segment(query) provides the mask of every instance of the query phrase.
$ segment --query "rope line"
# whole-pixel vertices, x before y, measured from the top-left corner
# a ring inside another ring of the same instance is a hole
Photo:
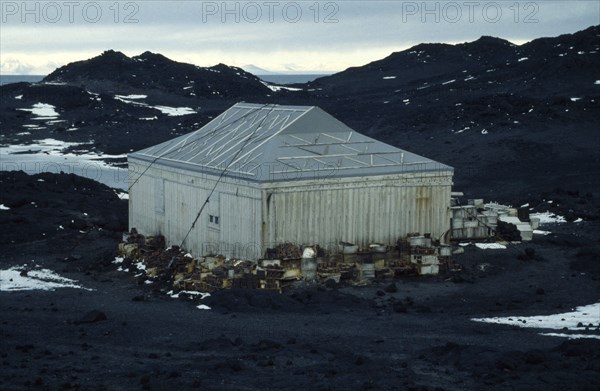
[[[274,110],[276,106],[274,104],[271,109],[267,113],[254,130],[248,137],[244,142],[240,148],[226,166],[221,172],[218,178],[208,196],[198,212],[193,222],[181,243],[180,248],[182,248],[189,235],[194,228],[202,213],[221,180],[231,165],[236,160],[239,155],[245,148],[249,142],[254,137],[257,132],[263,125],[270,113]],[[262,109],[268,105],[266,105],[260,108]]]
[[[268,106],[268,103],[262,106],[250,111],[231,122],[216,127],[212,131],[202,135],[189,143],[185,146],[193,145],[201,140],[211,136],[225,127],[229,126],[245,118],[254,113],[256,113]],[[172,149],[154,158],[141,174],[140,174],[128,188],[126,193],[129,193],[133,187],[146,173],[156,161],[167,156],[172,153],[180,151],[183,146],[181,147]],[[122,194],[118,197],[121,199],[126,195]],[[191,133],[196,133],[199,131],[195,131]]]

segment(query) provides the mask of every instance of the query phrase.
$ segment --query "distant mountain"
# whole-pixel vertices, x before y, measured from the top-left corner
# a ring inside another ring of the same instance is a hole
[[[72,63],[57,69],[40,83],[23,83],[1,86],[0,121],[3,143],[19,143],[48,137],[74,142],[93,141],[93,149],[117,154],[143,148],[196,129],[237,101],[267,103],[317,105],[357,130],[378,139],[454,166],[457,188],[485,198],[500,199],[508,195],[536,193],[557,187],[590,191],[600,198],[600,141],[597,130],[600,124],[600,26],[593,26],[580,32],[535,40],[519,46],[499,38],[483,37],[475,41],[454,45],[431,43],[420,44],[377,61],[305,83],[281,87],[269,85],[242,69],[223,65],[205,68],[173,61],[161,55],[148,52],[130,58],[120,52],[108,51],[89,60]],[[57,120],[43,121],[33,118],[29,111],[35,103],[52,104],[60,115]]]
[[[241,67],[247,72],[251,73],[255,75],[270,75],[277,74],[277,72],[270,71],[252,64],[248,64]]]
[[[71,63],[59,68],[44,78],[43,82],[64,82],[91,85],[102,90],[102,83],[118,89],[123,86],[141,89],[159,89],[168,93],[207,98],[228,98],[263,97],[269,94],[269,89],[262,84],[257,77],[240,68],[232,67],[221,64],[211,67],[200,67],[190,64],[176,62],[160,54],[145,52],[138,56],[129,57],[120,52],[109,50],[96,57],[88,60]]]

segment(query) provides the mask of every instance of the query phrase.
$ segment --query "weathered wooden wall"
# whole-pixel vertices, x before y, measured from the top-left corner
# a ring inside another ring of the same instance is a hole
[[[261,257],[265,249],[284,242],[309,245],[317,244],[333,250],[341,240],[365,246],[374,242],[392,244],[400,237],[412,232],[431,233],[433,237],[441,237],[450,227],[450,199],[452,171],[402,174],[368,177],[265,183],[261,184],[224,176],[183,246],[195,255],[216,253],[231,257],[254,259]],[[140,178],[130,191],[129,212],[129,226],[147,235],[164,234],[168,245],[180,245],[218,177],[161,165],[153,165]],[[130,181],[134,180],[149,166],[147,162],[130,160]],[[210,223],[208,215],[219,216],[219,224]]]
[[[334,249],[341,240],[365,246],[375,242],[388,244],[395,243],[398,238],[412,232],[430,233],[437,238],[444,234],[450,227],[450,197],[452,176],[451,172],[440,173],[438,172],[344,179],[298,183],[283,183],[271,185],[264,193],[269,201],[265,202],[268,216],[268,243],[290,242],[304,244],[315,244]]]

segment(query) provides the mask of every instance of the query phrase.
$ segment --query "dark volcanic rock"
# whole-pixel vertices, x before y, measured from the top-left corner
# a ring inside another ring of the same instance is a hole
[[[107,320],[107,317],[105,313],[101,311],[97,310],[91,310],[82,316],[76,323],[93,323],[102,321]]]
[[[373,301],[365,299],[376,295],[377,290],[394,290],[387,286],[345,287],[333,290],[309,284],[294,285],[284,293],[235,290],[216,292],[201,301],[214,310],[196,310],[197,300],[175,300],[153,293],[153,287],[137,286],[133,274],[117,272],[112,260],[121,234],[94,226],[107,212],[115,195],[112,190],[69,175],[29,176],[19,172],[2,174],[2,190],[2,202],[12,202],[13,208],[0,211],[0,217],[9,217],[6,223],[24,237],[12,243],[3,243],[0,261],[3,267],[33,263],[19,268],[32,276],[38,266],[58,272],[90,290],[63,288],[52,291],[24,291],[0,292],[1,329],[0,348],[0,389],[14,390],[47,389],[130,389],[133,384],[143,389],[276,390],[316,389],[347,390],[361,389],[388,390],[570,389],[595,390],[598,384],[600,341],[596,339],[566,341],[559,337],[540,335],[541,330],[475,322],[470,319],[491,316],[524,316],[562,313],[574,307],[597,302],[597,262],[600,221],[557,224],[548,228],[553,235],[538,235],[528,244],[511,244],[506,250],[484,251],[467,246],[465,252],[452,258],[464,268],[454,276],[467,278],[470,284],[452,284],[448,274],[430,278],[407,276],[397,281],[402,294],[389,292]],[[57,229],[55,234],[32,239],[40,225],[62,214],[79,225],[93,224],[84,234],[73,228]],[[598,336],[598,325],[585,321],[572,333]],[[516,259],[519,254],[543,258],[543,262],[521,262]],[[126,201],[115,205],[119,215],[126,215]],[[28,222],[11,223],[13,215],[26,217]],[[77,212],[83,204],[88,217]],[[545,287],[544,296],[535,293]]]
[[[71,63],[59,68],[44,78],[43,82],[63,82],[100,86],[99,82],[107,82],[116,89],[124,86],[128,86],[139,89],[155,89],[170,93],[181,94],[183,89],[188,96],[210,98],[217,96],[221,98],[231,98],[266,97],[271,91],[263,85],[257,77],[239,68],[231,67],[221,64],[208,68],[204,68],[171,60],[160,54],[148,52],[130,58],[120,52],[109,50],[100,55],[88,60]]]
[[[119,233],[127,231],[127,201],[119,198],[114,190],[93,180],[70,174],[56,174],[46,173],[30,176],[21,171],[0,171],[0,185],[5,190],[0,193],[0,203],[10,208],[0,213],[0,243],[22,243],[57,237],[67,237],[67,240],[74,240],[87,233],[94,235],[91,231],[101,229],[106,233],[112,232]]]

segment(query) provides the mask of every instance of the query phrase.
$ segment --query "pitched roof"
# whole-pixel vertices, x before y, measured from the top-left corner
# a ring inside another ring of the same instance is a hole
[[[155,165],[166,165],[219,175],[225,170],[224,175],[238,177],[253,181],[264,182],[377,175],[411,172],[454,170],[448,166],[392,146],[360,134],[317,107],[313,106],[291,106],[238,103],[227,110],[198,130],[128,155],[146,161],[155,161]]]

